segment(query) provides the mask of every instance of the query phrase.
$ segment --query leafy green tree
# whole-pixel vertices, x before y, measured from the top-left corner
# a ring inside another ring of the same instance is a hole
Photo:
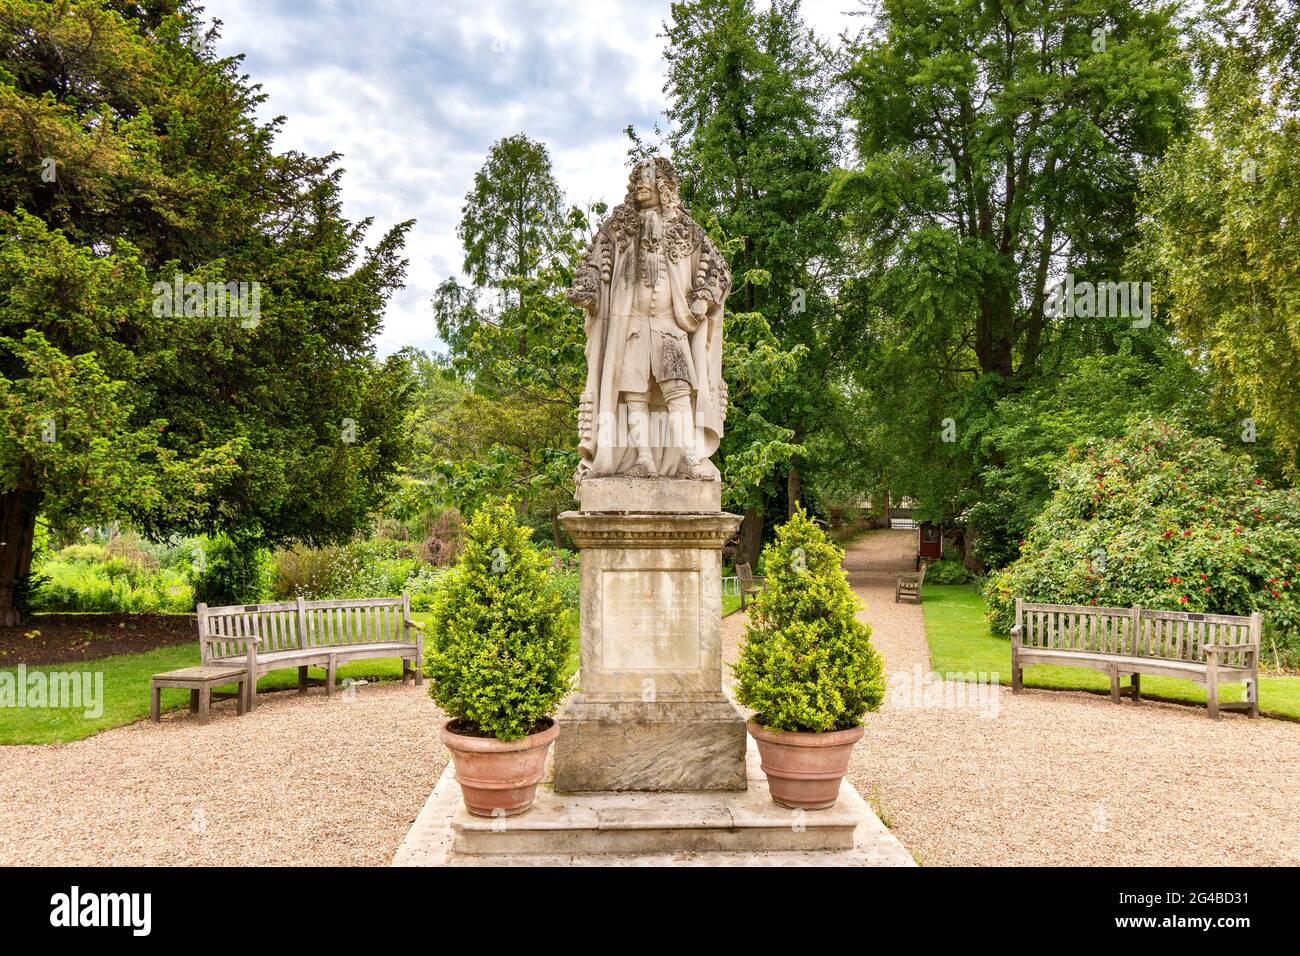
[[[464,550],[457,564],[440,579],[433,605],[428,657],[432,696],[453,720],[467,722],[469,731],[486,733],[504,741],[517,740],[540,730],[538,723],[551,715],[569,688],[566,669],[573,628],[572,618],[565,613],[563,599],[548,578],[548,561],[529,540],[530,531],[518,524],[510,502],[496,502],[483,506],[466,525]]]
[[[483,167],[476,173],[472,190],[467,194],[458,233],[465,250],[464,270],[476,287],[501,286],[507,278],[531,276],[549,257],[566,233],[565,203],[553,174],[547,148],[522,133],[500,139],[491,147]]]
[[[402,280],[404,223],[364,249],[368,221],[349,223],[340,214],[338,159],[272,151],[279,120],[261,124],[255,114],[265,96],[241,75],[239,58],[218,59],[191,3],[167,0],[145,5],[72,1],[55,4],[6,0],[0,6],[0,287],[0,389],[6,396],[0,458],[0,624],[15,621],[14,590],[29,574],[34,523],[39,512],[63,526],[121,516],[152,534],[227,531],[249,546],[293,539],[319,542],[349,535],[382,497],[406,443],[400,431],[410,390],[404,362],[376,362],[373,346],[387,298]]]
[[[843,730],[858,726],[866,712],[877,709],[884,700],[885,682],[882,659],[870,642],[870,628],[855,617],[860,605],[841,568],[843,553],[799,506],[792,518],[778,529],[775,540],[764,549],[765,585],[754,602],[736,670],[738,701],[754,710],[757,723],[769,730],[811,732]]]
[[[873,434],[869,449],[891,491],[916,495],[922,517],[952,518],[981,497],[981,473],[1004,463],[979,428],[991,406],[1093,353],[1115,354],[1137,332],[1153,341],[1133,354],[1156,354],[1168,333],[1158,319],[1136,330],[1133,316],[1079,319],[1049,310],[1048,289],[1070,273],[1085,281],[1141,281],[1126,257],[1139,229],[1139,179],[1187,126],[1189,72],[1172,6],[1140,0],[1046,0],[996,5],[982,0],[883,0],[874,23],[848,47],[841,72],[847,118],[852,121],[857,159],[833,184],[827,203],[846,217],[857,273],[840,291],[844,337],[858,346],[849,357],[858,409],[887,425]]]
[[[1292,478],[1300,474],[1300,338],[1294,308],[1300,293],[1300,241],[1295,230],[1279,224],[1293,222],[1300,204],[1300,73],[1296,51],[1300,43],[1300,9],[1278,0],[1228,0],[1210,5],[1195,41],[1203,103],[1197,113],[1196,131],[1173,148],[1146,184],[1146,253],[1167,299],[1166,314],[1185,341],[1212,364],[1227,404],[1248,410],[1242,427],[1274,438]]]

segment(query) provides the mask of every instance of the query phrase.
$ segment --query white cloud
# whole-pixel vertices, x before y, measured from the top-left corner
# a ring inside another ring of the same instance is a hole
[[[662,23],[670,14],[667,0],[584,0],[560,4],[529,0],[450,0],[436,3],[282,0],[208,0],[203,16],[224,21],[217,50],[221,55],[245,54],[245,72],[268,93],[262,117],[286,116],[277,148],[342,153],[344,213],[351,219],[374,217],[373,237],[405,218],[418,220],[407,241],[408,286],[391,300],[377,347],[386,354],[407,345],[438,349],[429,302],[437,283],[460,270],[461,250],[455,232],[463,198],[493,141],[521,131],[548,145],[559,183],[572,202],[620,201],[626,180],[624,127],[631,124],[644,131],[662,115],[664,73]],[[840,12],[855,7],[855,0],[809,0],[804,14],[808,24],[827,36],[854,24]]]

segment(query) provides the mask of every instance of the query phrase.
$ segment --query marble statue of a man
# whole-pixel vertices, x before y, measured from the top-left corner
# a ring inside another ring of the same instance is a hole
[[[631,172],[627,197],[599,227],[568,294],[570,300],[586,309],[587,380],[579,411],[580,461],[577,478],[613,476],[718,480],[718,470],[708,459],[717,449],[722,433],[728,395],[721,374],[724,304],[731,284],[730,270],[715,246],[681,206],[674,169],[667,159],[657,157],[638,162]]]

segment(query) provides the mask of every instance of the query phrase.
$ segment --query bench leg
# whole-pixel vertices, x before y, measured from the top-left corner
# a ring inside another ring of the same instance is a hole
[[[161,687],[153,685],[151,685],[150,698],[150,719],[156,723],[160,721],[160,715],[161,707],[160,703],[161,691]]]
[[[1219,691],[1216,674],[1211,674],[1211,678],[1207,684],[1207,706],[1208,716],[1212,719],[1218,720],[1220,718],[1219,703]]]
[[[1111,688],[1111,696],[1112,702],[1116,704],[1120,703],[1121,698],[1120,687],[1120,676],[1117,668],[1112,668],[1110,672]]]
[[[306,693],[308,686],[308,678],[309,666],[300,666],[298,669],[298,693],[302,694]]]
[[[199,723],[201,726],[207,724],[209,720],[211,703],[211,693],[212,689],[211,685],[207,685],[200,690],[191,692],[198,697],[198,711]]]
[[[412,670],[410,666],[410,662],[407,658],[402,658],[402,682],[404,686],[409,682],[412,675]]]
[[[335,684],[337,666],[335,658],[331,657],[328,662],[327,673],[326,688],[327,696],[333,696]]]
[[[1023,668],[1013,665],[1011,675],[1011,685],[1013,694],[1019,694],[1023,688]]]
[[[1248,699],[1251,705],[1247,713],[1251,717],[1259,717],[1258,678],[1253,676],[1247,684],[1247,691]]]
[[[237,705],[237,716],[241,716],[246,712],[245,701],[245,681],[241,680],[237,682],[236,707]]]
[[[190,694],[190,704],[189,711],[191,714],[195,714],[199,713],[200,707],[200,692],[196,689],[191,689]]]
[[[1130,676],[1131,684],[1130,689],[1132,702],[1136,704],[1141,702],[1140,674],[1135,673]]]

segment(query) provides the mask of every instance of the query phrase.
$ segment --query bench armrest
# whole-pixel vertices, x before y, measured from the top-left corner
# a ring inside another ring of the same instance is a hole
[[[409,618],[404,618],[404,623],[408,626],[415,628],[422,631],[425,629],[425,625],[419,622],[417,622]]]
[[[1240,643],[1238,644],[1210,644],[1204,645],[1204,650],[1208,652],[1215,651],[1256,650],[1258,646],[1253,643]]]
[[[228,642],[233,643],[258,644],[263,643],[263,638],[259,636],[231,636],[204,634],[200,633],[200,641],[204,643],[224,643]]]
[[[1009,636],[1014,639],[1019,639],[1023,632],[1022,625],[1018,624],[1010,628]]]

